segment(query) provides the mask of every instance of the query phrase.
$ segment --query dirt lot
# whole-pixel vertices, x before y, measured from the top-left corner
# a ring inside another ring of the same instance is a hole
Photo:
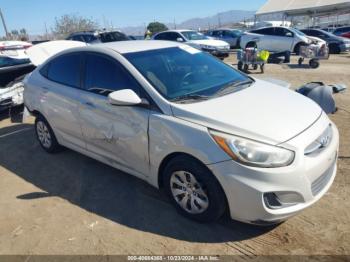
[[[341,109],[331,117],[339,128],[341,136],[339,171],[334,184],[329,192],[315,205],[280,226],[263,228],[237,223],[225,218],[214,224],[199,224],[181,217],[158,191],[142,181],[76,153],[68,150],[56,155],[47,155],[35,141],[32,123],[19,124],[19,116],[13,115],[12,120],[4,113],[0,119],[0,254],[177,254],[217,254],[221,255],[238,254],[253,257],[260,254],[275,254],[322,255],[337,254],[350,255],[350,91],[336,96],[337,104]],[[265,75],[255,74],[256,77],[275,77],[292,83],[293,88],[310,81],[323,81],[327,83],[346,83],[350,89],[350,55],[331,56],[330,61],[323,61],[319,69],[298,68],[293,65],[267,65]],[[236,63],[233,55],[226,62]],[[292,62],[296,63],[296,57]]]

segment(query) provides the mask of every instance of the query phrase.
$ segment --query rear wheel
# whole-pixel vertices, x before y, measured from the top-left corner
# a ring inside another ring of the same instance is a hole
[[[36,118],[35,123],[35,129],[37,137],[37,138],[41,146],[46,152],[50,153],[54,153],[58,152],[61,148],[61,147],[58,143],[54,133],[52,129],[47,121],[43,116],[40,115]]]
[[[165,189],[173,204],[180,213],[188,218],[202,222],[210,222],[219,219],[224,213],[226,206],[226,199],[223,191],[219,183],[211,172],[202,164],[196,160],[189,157],[177,157],[168,163],[164,170],[164,182]]]

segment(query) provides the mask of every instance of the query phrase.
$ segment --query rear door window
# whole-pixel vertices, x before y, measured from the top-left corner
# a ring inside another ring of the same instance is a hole
[[[47,73],[47,78],[52,81],[65,85],[80,88],[80,73],[81,57],[80,53],[71,54],[63,55],[55,59],[49,63]]]

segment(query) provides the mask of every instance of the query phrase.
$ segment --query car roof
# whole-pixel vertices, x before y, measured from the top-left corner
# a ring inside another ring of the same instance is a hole
[[[160,33],[169,32],[178,32],[178,33],[191,31],[195,31],[197,30],[183,29],[178,29],[174,30],[168,30]]]
[[[106,43],[98,44],[94,45],[94,47],[104,48],[111,49],[117,52],[122,54],[129,53],[147,51],[159,49],[170,48],[174,47],[185,46],[186,45],[175,42],[170,41],[154,40],[140,40],[138,41],[123,41]]]

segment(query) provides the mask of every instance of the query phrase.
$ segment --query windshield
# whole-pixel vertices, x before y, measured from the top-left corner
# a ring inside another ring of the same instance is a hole
[[[104,33],[100,34],[100,38],[103,43],[119,41],[123,41],[130,40],[125,34],[115,31],[117,32],[112,32]]]
[[[305,37],[308,36],[299,30],[295,28],[290,28],[290,30],[294,32],[300,36],[303,36]]]
[[[191,47],[182,46],[180,47],[175,47],[155,50],[130,53],[124,55],[140,72],[157,90],[162,96],[169,100],[174,101],[182,97],[191,95],[193,96],[211,97],[216,96],[222,93],[223,89],[228,89],[232,92],[239,90],[238,84],[243,82],[247,83],[247,81],[252,82],[252,80],[226,64],[208,54],[199,51]]]
[[[195,31],[184,31],[182,32],[181,32],[185,37],[188,40],[204,40],[209,39],[204,35]]]

